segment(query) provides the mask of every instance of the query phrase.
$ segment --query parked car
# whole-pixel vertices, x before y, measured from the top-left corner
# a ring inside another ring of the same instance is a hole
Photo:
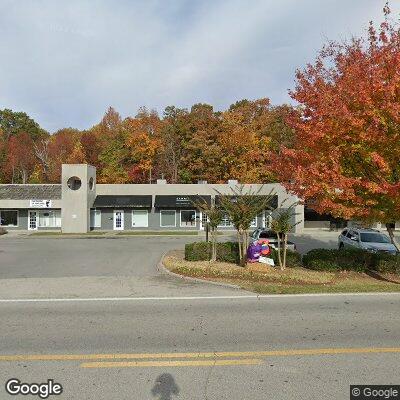
[[[277,234],[273,231],[269,229],[263,228],[258,228],[252,232],[250,236],[251,240],[268,239],[270,245],[274,248],[278,248],[278,238]],[[293,242],[289,241],[287,243],[287,247],[289,250],[296,251],[296,246]]]
[[[391,243],[390,238],[386,235],[377,230],[371,229],[349,228],[345,228],[341,233],[338,238],[338,243],[339,249],[348,248],[358,248],[373,252],[384,252],[392,254],[396,254],[397,250],[395,246]]]

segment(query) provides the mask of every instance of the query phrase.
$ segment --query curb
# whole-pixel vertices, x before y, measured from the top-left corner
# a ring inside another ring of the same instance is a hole
[[[157,270],[160,272],[176,278],[190,282],[204,283],[213,285],[223,287],[239,290],[243,290],[245,292],[254,293],[248,291],[237,285],[220,282],[211,281],[209,280],[192,277],[189,277],[175,273],[167,269],[163,263],[164,258],[168,255],[169,252],[165,252],[162,256],[160,260],[157,265]]]

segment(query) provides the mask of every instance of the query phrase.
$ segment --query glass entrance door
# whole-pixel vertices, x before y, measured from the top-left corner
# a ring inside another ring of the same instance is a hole
[[[28,222],[28,230],[37,230],[38,225],[37,216],[37,212],[35,211],[29,211]]]
[[[122,210],[114,210],[114,230],[124,230],[124,211]]]

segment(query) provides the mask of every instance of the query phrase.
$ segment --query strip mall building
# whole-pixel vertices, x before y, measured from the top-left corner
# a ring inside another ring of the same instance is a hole
[[[62,177],[61,184],[0,184],[0,224],[8,230],[60,230],[65,233],[85,233],[91,230],[117,231],[150,230],[204,230],[206,216],[193,206],[193,202],[202,199],[209,203],[218,201],[218,194],[232,194],[232,185],[236,186],[235,180],[225,184],[168,184],[163,179],[154,184],[96,184],[96,168],[85,164],[63,164],[62,169]],[[289,206],[299,199],[290,194],[279,184],[258,185],[244,185],[244,190],[255,191],[260,190],[259,194],[267,196],[272,192],[271,206],[275,209],[279,205]],[[329,227],[331,223],[328,218],[304,209],[304,205],[297,205],[293,214],[293,222],[297,223],[295,231],[300,232],[305,228]],[[253,221],[252,227],[261,227],[268,226],[271,219],[271,212],[267,209]],[[226,216],[221,223],[220,230],[232,230],[233,226]]]

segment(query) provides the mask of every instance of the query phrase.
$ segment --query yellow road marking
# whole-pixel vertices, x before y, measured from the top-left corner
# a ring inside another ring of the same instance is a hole
[[[245,359],[231,360],[216,360],[215,361],[209,360],[171,361],[142,361],[120,362],[94,362],[82,363],[80,366],[83,368],[111,368],[134,367],[179,367],[202,366],[224,366],[247,365],[259,365],[263,363],[263,361],[259,359]]]
[[[41,354],[19,355],[0,355],[0,362],[11,361],[76,361],[99,360],[144,359],[176,359],[180,358],[189,359],[215,358],[260,357],[289,356],[304,355],[324,355],[370,353],[400,353],[400,347],[388,348],[378,348],[373,347],[369,348],[333,348],[311,349],[295,349],[281,350],[259,351],[233,352],[206,352],[184,353],[142,353],[120,354],[116,353],[112,354],[51,354],[45,355]]]

